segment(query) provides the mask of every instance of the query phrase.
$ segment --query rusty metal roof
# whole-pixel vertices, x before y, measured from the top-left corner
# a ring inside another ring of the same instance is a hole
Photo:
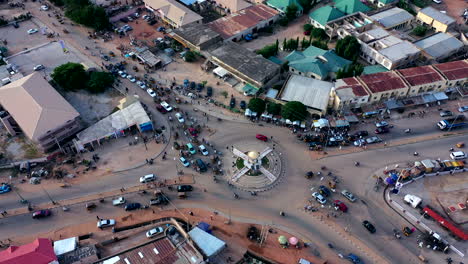
[[[465,78],[468,78],[468,62],[465,60],[458,60],[460,61],[456,61],[439,64],[433,65],[436,68],[449,80],[457,80]]]
[[[362,81],[369,89],[372,93],[376,93],[388,91],[398,89],[405,88],[406,86],[403,80],[394,72],[382,72],[380,73],[365,75],[359,77]]]
[[[423,66],[419,67],[416,67],[398,70],[397,70],[404,78],[407,82],[413,86],[421,85],[423,84],[427,84],[443,80],[442,76],[435,70],[430,66]]]

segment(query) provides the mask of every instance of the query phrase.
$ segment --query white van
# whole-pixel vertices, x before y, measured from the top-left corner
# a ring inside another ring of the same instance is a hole
[[[462,151],[456,151],[458,152],[453,152],[450,154],[450,158],[454,160],[459,160],[466,159],[467,157],[467,155]]]
[[[154,174],[151,174],[147,175],[140,177],[140,183],[144,183],[154,181],[156,178]]]
[[[173,109],[167,102],[163,101],[159,104],[168,112],[172,111]]]
[[[406,196],[405,194],[404,201],[408,204],[409,204],[414,208],[416,208],[421,204],[422,200],[420,197],[414,195],[408,194]]]

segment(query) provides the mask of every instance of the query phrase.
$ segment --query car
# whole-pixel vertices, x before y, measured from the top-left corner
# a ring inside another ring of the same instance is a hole
[[[145,183],[153,181],[157,178],[156,177],[154,174],[150,174],[140,177],[140,183]]]
[[[468,111],[468,106],[462,106],[458,108],[458,111],[463,113],[464,112]]]
[[[441,4],[443,2],[440,0],[433,0],[433,2],[437,4]]]
[[[142,81],[137,81],[136,84],[142,89],[146,89],[146,84]]]
[[[147,22],[149,25],[153,25],[157,23],[158,22],[154,19],[151,19],[147,20]]]
[[[372,137],[366,138],[366,143],[368,144],[372,144],[377,143],[382,141],[379,137],[376,136]]]
[[[42,5],[40,8],[40,10],[45,11],[49,10],[49,7],[46,5]]]
[[[141,17],[145,20],[151,19],[150,18],[150,16],[148,15],[144,15]]]
[[[376,231],[376,229],[373,224],[372,225],[369,221],[365,220],[362,223],[363,226],[371,233],[375,233]]]
[[[467,158],[467,154],[462,151],[455,151],[457,152],[453,152],[450,154],[450,158],[454,160],[462,160]]]
[[[312,192],[312,197],[316,199],[320,204],[324,204],[326,203],[326,199],[319,193],[318,192],[314,192],[313,194]]]
[[[164,29],[166,28],[161,26],[157,28],[157,31],[160,32],[165,32],[166,29]]]
[[[127,73],[126,73],[123,71],[118,71],[118,75],[119,73],[120,77],[125,78],[127,77]]]
[[[189,185],[181,185],[177,186],[177,191],[180,192],[188,192],[193,191],[193,186]]]
[[[199,149],[202,154],[202,155],[206,156],[209,155],[209,151],[207,149],[204,145],[200,145],[199,148]]]
[[[195,153],[196,155],[196,150],[192,144],[191,143],[187,143],[189,144],[186,144],[188,150],[190,154],[194,155]]]
[[[7,193],[11,191],[11,187],[10,185],[6,183],[2,183],[0,186],[0,194]]]
[[[390,132],[389,128],[387,127],[378,127],[375,131],[376,134],[382,134]]]
[[[453,114],[451,111],[447,110],[442,110],[444,111],[440,111],[439,115],[441,116],[439,117],[445,117],[452,116]]]
[[[127,17],[128,21],[133,21],[133,18],[130,16]]]
[[[159,104],[165,108],[167,112],[171,112],[173,109],[167,102],[163,101]]]
[[[355,133],[354,136],[358,138],[365,137],[369,135],[368,131],[359,131]]]
[[[341,201],[339,200],[335,200],[333,203],[333,204],[335,208],[335,210],[339,210],[344,213],[346,213],[348,210],[347,206]]]
[[[16,21],[14,21],[13,24],[14,28],[19,28],[19,23]]]
[[[348,190],[344,190],[340,193],[345,197],[349,200],[349,201],[354,202],[356,201],[356,197],[349,191]]]
[[[154,98],[155,97],[157,96],[153,89],[148,88],[147,90],[146,90],[149,95]]]
[[[32,29],[30,29],[26,32],[29,34],[33,34],[38,32],[38,29],[34,28]]]
[[[207,96],[210,97],[213,95],[213,88],[209,86],[207,88]]]
[[[176,113],[175,116],[177,119],[179,123],[184,123],[185,121],[185,119],[183,117],[181,113]]]
[[[346,259],[350,261],[355,264],[361,264],[363,263],[358,256],[355,255],[351,253],[349,253],[346,257]]]
[[[146,232],[146,237],[149,238],[153,238],[153,237],[163,233],[164,231],[165,230],[161,227],[157,227],[155,228],[154,228]]]
[[[188,167],[190,166],[190,162],[185,158],[184,157],[180,157],[179,159],[182,164],[184,167]]]
[[[197,158],[196,163],[200,171],[201,172],[205,172],[207,171],[207,167],[205,163],[202,161],[204,160],[198,159]]]
[[[126,77],[130,82],[135,83],[136,81],[135,77],[134,77],[131,75],[127,75]]]
[[[97,222],[97,227],[100,228],[110,227],[115,225],[116,223],[117,222],[113,219],[102,219]]]
[[[134,210],[139,209],[141,208],[141,204],[139,203],[131,203],[127,204],[124,208],[125,211],[130,211]]]
[[[236,104],[236,100],[233,96],[230,100],[230,107],[233,108],[234,108]]]
[[[377,128],[381,127],[385,127],[389,125],[386,121],[380,121],[382,122],[378,122],[375,124]]]
[[[258,134],[257,133],[256,138],[262,141],[267,142],[268,140],[269,139],[265,136],[266,135]]]
[[[319,188],[319,193],[325,196],[326,197],[330,196],[331,195],[331,191],[325,186],[324,185],[320,185]]]
[[[356,147],[362,146],[366,144],[366,140],[364,139],[359,139],[353,142],[354,146],[358,146]]]
[[[156,104],[156,107],[157,111],[158,111],[163,114],[167,113],[167,110],[159,104]]]
[[[46,217],[51,216],[51,211],[46,209],[47,210],[40,210],[33,213],[32,216],[33,219],[45,218]]]
[[[35,71],[39,71],[45,69],[45,67],[41,64],[34,66],[33,70]]]
[[[246,102],[242,100],[240,103],[240,108],[242,109],[246,109],[247,104],[246,103]]]
[[[203,89],[204,85],[200,83],[199,82],[196,86],[196,90],[199,92],[201,92]]]

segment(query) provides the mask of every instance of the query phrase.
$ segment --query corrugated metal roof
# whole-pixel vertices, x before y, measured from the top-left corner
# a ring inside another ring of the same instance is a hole
[[[445,14],[434,8],[429,6],[429,7],[424,8],[419,11],[420,12],[444,24],[448,25],[454,23],[455,23],[455,19]]]
[[[324,26],[330,21],[337,19],[346,15],[338,9],[327,5],[317,9],[310,13],[309,17],[321,25]]]
[[[464,46],[462,42],[454,37],[442,32],[436,34],[413,43],[417,46],[424,50],[428,54],[434,58],[442,57],[455,51],[463,47]]]
[[[388,71],[390,72],[384,72],[373,74],[368,75],[364,75],[359,77],[368,88],[373,93],[383,92],[392,90],[397,89],[405,88],[406,86],[402,79],[394,72]]]
[[[281,100],[288,101],[298,101],[309,107],[325,111],[327,107],[330,95],[330,92],[333,86],[333,83],[318,80],[302,76],[296,75],[292,75],[285,86],[283,91],[281,95]]]
[[[433,65],[435,67],[449,80],[457,80],[465,78],[465,79],[468,78],[468,62],[465,60],[458,60],[460,61],[456,61],[439,64]]]
[[[226,247],[226,243],[225,242],[210,234],[197,227],[195,227],[188,233],[189,235],[197,245],[203,252],[205,256],[210,257],[215,255],[220,252],[220,251]]]
[[[438,72],[434,70],[431,66],[423,66],[419,67],[414,67],[405,69],[397,70],[404,78],[407,82],[413,86],[432,83],[439,81],[442,81],[443,79]]]
[[[382,49],[379,51],[382,55],[386,57],[392,61],[398,61],[412,55],[419,53],[420,51],[414,44],[409,42],[405,40],[399,43],[393,45],[387,48]]]
[[[405,10],[398,8],[394,8],[388,9],[382,12],[377,13],[371,16],[372,19],[377,21],[378,22],[386,28],[388,28],[393,27],[406,22],[412,19],[413,19],[413,17],[410,13]]]

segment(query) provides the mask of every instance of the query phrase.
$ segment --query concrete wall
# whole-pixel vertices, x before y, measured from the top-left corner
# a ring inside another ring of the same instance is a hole
[[[408,94],[409,88],[407,87],[404,88],[387,91],[376,93],[372,93],[372,94],[369,99],[369,103],[373,103],[378,102],[384,100],[401,98],[402,97],[406,97]]]
[[[80,118],[77,118],[51,131],[45,135],[39,137],[38,142],[43,150],[48,150],[52,148],[57,147],[57,140],[59,143],[64,140],[76,134],[82,128]]]
[[[451,25],[449,25],[441,23],[440,22],[435,20],[431,17],[424,14],[420,12],[419,11],[416,17],[420,22],[431,27],[436,31],[441,32],[447,32]]]

